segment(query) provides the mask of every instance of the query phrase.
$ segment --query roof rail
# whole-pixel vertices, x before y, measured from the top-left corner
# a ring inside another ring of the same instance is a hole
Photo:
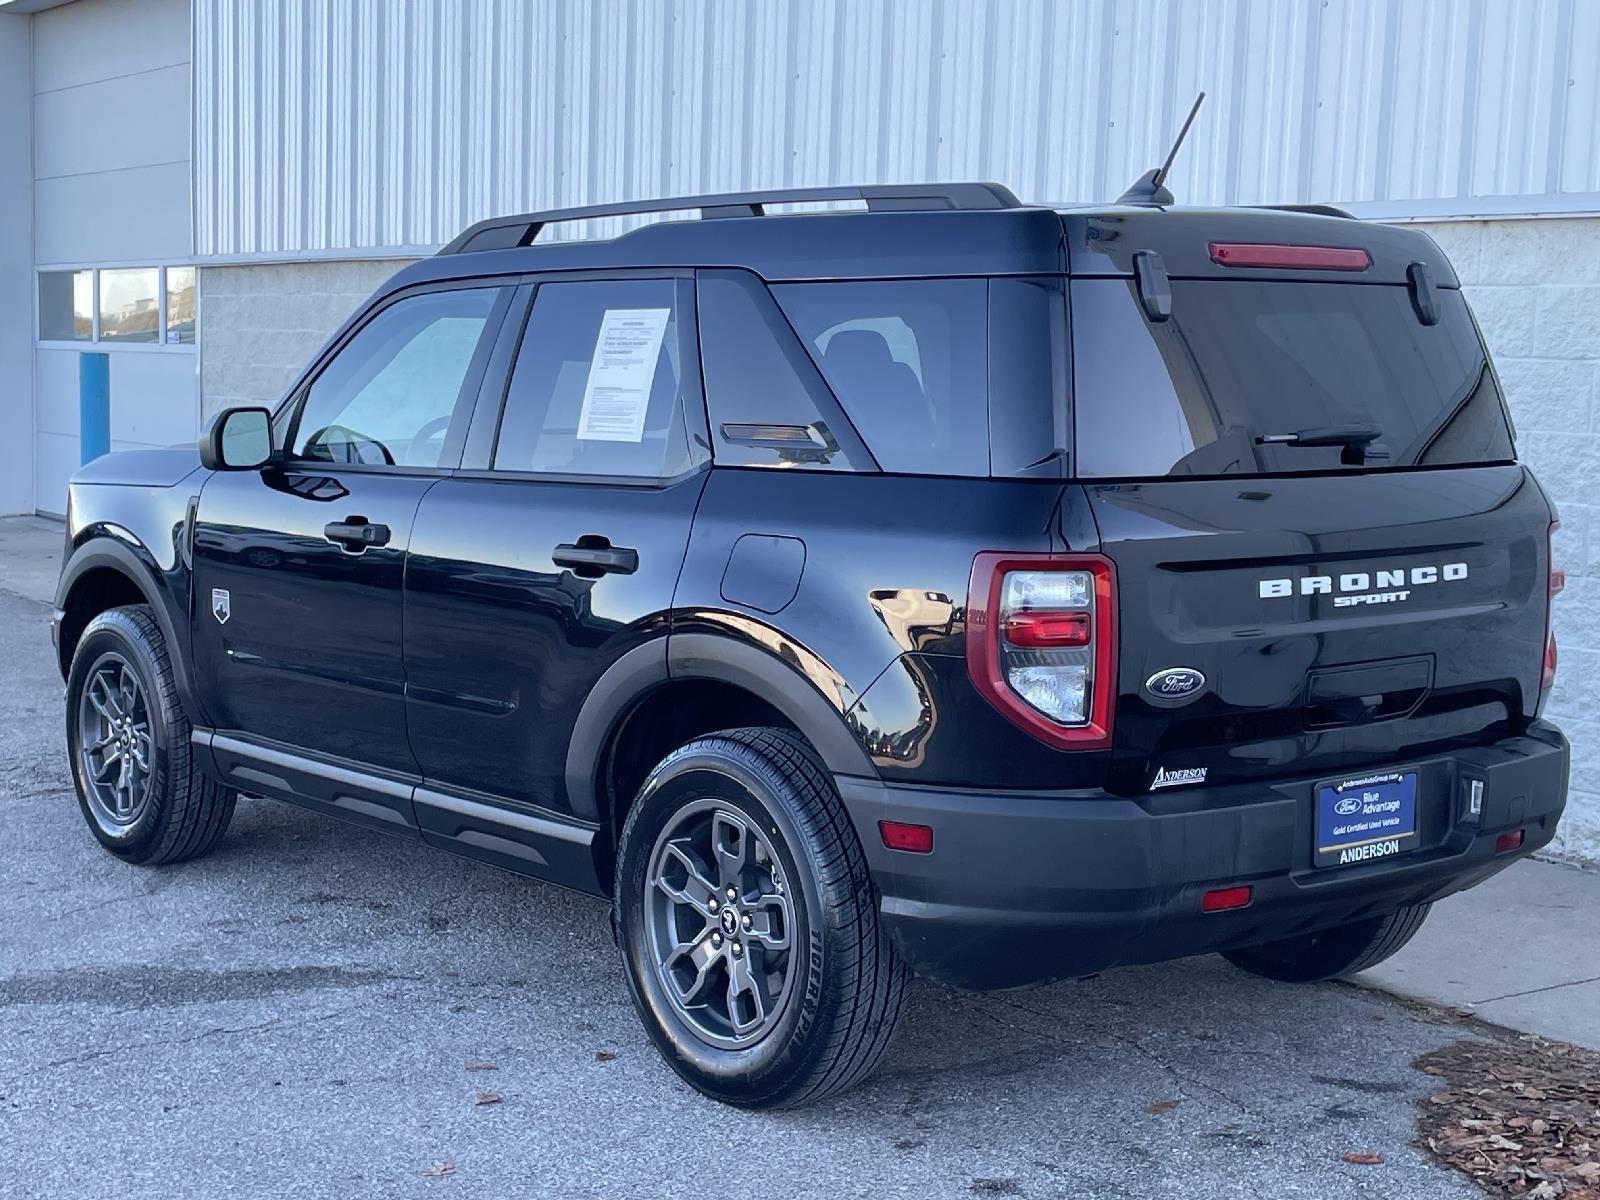
[[[441,255],[529,246],[546,225],[591,219],[699,209],[701,218],[764,216],[765,205],[858,200],[865,202],[869,211],[947,210],[995,210],[1022,207],[1021,202],[1004,186],[993,183],[943,183],[935,184],[899,184],[821,187],[667,198],[576,207],[488,219],[472,225],[437,252]]]
[[[1272,204],[1249,206],[1257,208],[1282,211],[1288,211],[1350,219],[1356,219],[1353,213],[1329,204],[1317,203],[1294,204]]]

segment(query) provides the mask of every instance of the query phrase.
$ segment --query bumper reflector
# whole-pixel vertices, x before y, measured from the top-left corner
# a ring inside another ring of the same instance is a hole
[[[1236,886],[1210,890],[1203,894],[1200,909],[1204,912],[1215,912],[1243,908],[1251,902],[1252,890],[1250,886]]]
[[[1520,848],[1524,841],[1525,831],[1520,830],[1501,834],[1497,837],[1495,845],[1495,854],[1507,853]]]
[[[880,820],[879,825],[883,843],[888,849],[914,853],[931,853],[933,846],[933,830],[929,826],[886,820]]]

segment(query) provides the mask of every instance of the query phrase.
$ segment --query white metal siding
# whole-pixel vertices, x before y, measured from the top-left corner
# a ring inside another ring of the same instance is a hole
[[[189,258],[191,251],[190,12],[187,0],[93,0],[43,12],[33,17],[33,148],[35,261],[40,264],[155,262]]]
[[[1600,208],[1600,4],[1573,0],[540,0],[195,0],[197,251],[206,256],[289,255],[371,248],[430,247],[486,214],[710,190],[849,182],[993,178],[1031,199],[1108,199],[1159,158],[1196,91],[1210,94],[1172,181],[1184,201],[1234,203],[1324,200],[1373,204],[1382,215]]]

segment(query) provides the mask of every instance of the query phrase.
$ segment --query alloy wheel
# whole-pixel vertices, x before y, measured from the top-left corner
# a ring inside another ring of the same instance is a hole
[[[746,1048],[774,1028],[789,1003],[793,973],[794,908],[791,892],[770,840],[744,811],[724,801],[705,797],[681,807],[657,838],[648,868],[645,916],[650,955],[662,987],[676,1012],[707,1042],[723,1048]]]
[[[78,724],[80,766],[89,804],[101,819],[115,826],[129,826],[138,820],[149,800],[154,749],[148,704],[139,678],[129,661],[114,652],[101,658],[88,673],[79,701]]]

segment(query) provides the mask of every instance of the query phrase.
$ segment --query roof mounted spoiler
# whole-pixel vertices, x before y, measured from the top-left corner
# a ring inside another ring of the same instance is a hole
[[[1249,207],[1269,210],[1286,211],[1334,217],[1346,219],[1358,219],[1350,212],[1330,204],[1320,203],[1285,203],[1281,204],[1254,205]]]
[[[897,184],[818,187],[666,198],[575,207],[487,219],[474,224],[437,252],[442,255],[530,246],[546,225],[566,222],[699,209],[701,219],[762,216],[767,205],[845,201],[864,201],[869,211],[1001,210],[1023,207],[1015,195],[1001,184],[979,182],[975,183]]]

